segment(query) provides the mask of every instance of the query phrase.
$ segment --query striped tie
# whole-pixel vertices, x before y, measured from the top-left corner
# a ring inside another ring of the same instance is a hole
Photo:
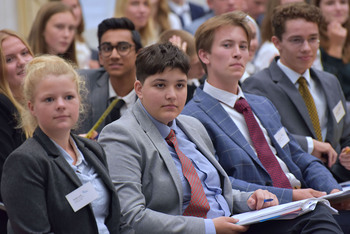
[[[175,151],[179,158],[182,166],[182,170],[185,177],[189,183],[191,190],[191,199],[189,204],[182,215],[186,216],[190,216],[201,217],[206,218],[207,213],[210,209],[209,203],[206,197],[202,184],[196,171],[190,159],[187,157],[180,151],[175,134],[175,133],[172,129],[169,134],[166,138],[167,145],[174,147]]]

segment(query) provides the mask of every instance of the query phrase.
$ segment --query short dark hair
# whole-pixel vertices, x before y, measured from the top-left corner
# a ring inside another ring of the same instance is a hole
[[[308,22],[316,23],[319,26],[323,19],[320,9],[317,7],[304,2],[296,2],[294,3],[284,4],[276,7],[273,12],[272,19],[272,23],[273,35],[277,37],[280,40],[282,40],[282,36],[285,31],[286,23],[288,20],[299,19],[303,19]]]
[[[176,69],[176,68],[180,69],[183,73],[187,75],[190,67],[188,56],[180,49],[176,46],[169,42],[165,43],[157,43],[147,47],[143,48],[137,56],[135,64],[136,64],[136,75],[137,79],[143,84],[147,77],[151,76],[155,74],[161,73],[167,68]]]
[[[142,48],[141,38],[139,32],[135,30],[135,27],[132,21],[125,17],[118,18],[112,17],[113,18],[108,18],[102,21],[98,26],[98,38],[99,46],[101,43],[101,39],[104,33],[105,33],[109,30],[118,29],[126,29],[131,31],[132,35],[132,39],[135,44],[135,48],[136,52],[140,49]]]

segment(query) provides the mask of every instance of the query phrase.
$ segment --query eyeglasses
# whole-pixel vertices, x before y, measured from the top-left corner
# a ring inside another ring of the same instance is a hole
[[[304,45],[305,41],[307,41],[307,43],[311,46],[316,47],[314,46],[318,46],[320,41],[318,37],[312,37],[308,39],[306,39],[299,37],[295,37],[288,39],[288,42],[294,46],[296,47],[300,47]]]
[[[120,56],[125,56],[129,54],[131,50],[131,47],[135,46],[131,44],[123,41],[124,42],[118,42],[117,45],[113,46],[111,43],[107,42],[102,43],[98,48],[100,51],[103,57],[110,57],[115,48]]]

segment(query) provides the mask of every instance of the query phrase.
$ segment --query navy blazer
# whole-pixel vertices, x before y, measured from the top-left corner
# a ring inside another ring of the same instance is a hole
[[[198,88],[192,100],[184,108],[183,113],[194,117],[200,120],[206,128],[214,144],[220,163],[230,177],[233,188],[243,191],[253,191],[259,189],[265,189],[275,194],[278,198],[280,203],[292,202],[292,189],[288,189],[272,187],[272,181],[269,175],[259,160],[256,154],[218,100]],[[245,94],[246,99],[250,105],[253,111],[267,131],[272,143],[276,150],[279,158],[284,161],[290,171],[301,183],[303,188],[311,188],[329,193],[334,189],[341,189],[327,168],[323,166],[322,162],[313,156],[303,151],[293,137],[286,131],[290,140],[282,149],[274,136],[282,127],[279,114],[271,102],[266,98],[259,96],[249,94]]]
[[[201,17],[206,14],[206,12],[203,7],[197,4],[190,2],[189,3],[190,11],[192,20],[196,20],[196,19]]]
[[[6,207],[13,231],[16,233],[46,233],[51,232],[56,233],[85,233],[98,233],[97,226],[91,205],[86,206],[76,212],[73,211],[65,196],[82,185],[79,179],[71,167],[61,154],[55,145],[41,129],[37,128],[33,137],[24,142],[21,146],[12,153],[5,162],[1,185],[4,202]],[[120,206],[114,187],[106,167],[106,158],[103,149],[97,142],[72,135],[79,149],[83,154],[88,163],[92,165],[104,183],[109,192],[110,198],[109,216],[106,219],[105,223],[110,233],[119,233]]]

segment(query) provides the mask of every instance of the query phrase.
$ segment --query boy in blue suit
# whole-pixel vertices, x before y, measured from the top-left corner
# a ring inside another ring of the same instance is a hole
[[[321,161],[303,151],[294,139],[282,125],[277,111],[267,98],[243,93],[238,83],[244,72],[249,54],[250,30],[246,18],[238,22],[223,21],[214,17],[200,26],[195,35],[197,53],[207,73],[207,79],[202,90],[198,87],[192,100],[185,107],[182,113],[195,117],[201,121],[206,128],[213,142],[220,163],[230,177],[233,188],[244,191],[253,191],[260,188],[268,190],[276,195],[281,203],[284,203],[307,198],[316,197],[339,191],[341,188],[326,167],[323,166]],[[235,109],[236,102],[241,104],[241,99],[245,100],[247,107],[252,110],[250,121],[254,120],[254,129],[250,131],[251,124],[247,125],[245,116]],[[269,152],[266,157],[255,152]],[[259,131],[262,137],[251,137]],[[264,142],[264,148],[256,147]],[[269,165],[274,165],[271,169]],[[276,176],[276,171],[280,171]]]

